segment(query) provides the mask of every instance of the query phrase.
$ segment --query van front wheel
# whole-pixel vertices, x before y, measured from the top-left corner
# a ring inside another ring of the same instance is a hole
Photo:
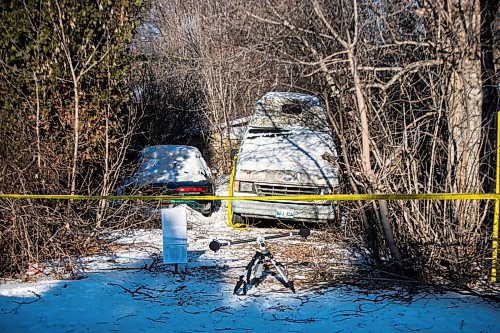
[[[233,213],[232,216],[232,224],[235,225],[244,225],[246,224],[248,219],[247,218],[242,216],[241,214]]]

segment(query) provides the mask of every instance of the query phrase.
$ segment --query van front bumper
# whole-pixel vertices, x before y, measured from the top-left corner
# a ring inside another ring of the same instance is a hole
[[[286,220],[309,221],[319,221],[323,222],[335,220],[335,207],[334,202],[327,201],[315,202],[307,202],[299,201],[295,202],[285,201],[267,201],[245,200],[234,200],[232,203],[232,212],[247,217]]]

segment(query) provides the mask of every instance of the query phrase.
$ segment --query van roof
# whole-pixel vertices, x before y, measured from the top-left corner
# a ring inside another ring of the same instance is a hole
[[[312,106],[318,106],[321,104],[319,98],[313,95],[306,94],[302,93],[292,92],[268,92],[261,98],[260,102],[266,105],[286,104],[293,103],[308,104]]]

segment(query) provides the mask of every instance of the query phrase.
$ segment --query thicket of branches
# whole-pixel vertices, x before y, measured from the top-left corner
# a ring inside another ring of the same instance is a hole
[[[338,1],[271,0],[259,2],[157,0],[142,8],[133,1],[94,5],[62,1],[15,1],[2,5],[2,32],[0,97],[2,102],[0,161],[1,192],[110,194],[123,171],[126,154],[145,145],[175,143],[220,146],[215,155],[207,156],[213,166],[227,172],[230,166],[230,151],[233,143],[224,144],[231,120],[251,114],[253,102],[269,90],[310,92],[324,99],[338,146],[343,193],[415,193],[492,191],[494,180],[496,77],[495,18],[499,9],[496,1],[452,0],[447,2],[342,0]],[[492,206],[489,202],[465,201],[378,201],[340,204],[347,222],[338,228],[354,242],[365,245],[377,263],[391,263],[396,269],[458,280],[476,279],[487,271]],[[55,254],[63,243],[94,245],[95,235],[111,218],[104,202],[93,204],[15,201],[4,201],[0,211],[1,227],[2,271],[18,271],[27,263],[40,260],[37,251],[51,246]],[[131,40],[138,16],[143,20]]]
[[[96,2],[55,0],[5,1],[0,5],[0,104],[0,192],[9,193],[109,195],[113,193],[139,115],[130,103],[131,92],[128,83],[131,61],[126,49],[132,39],[138,20],[140,5],[137,1]],[[0,207],[0,274],[25,272],[29,267],[49,259],[66,258],[73,254],[84,253],[94,246],[100,229],[109,218],[108,207],[105,202],[30,200],[2,200]]]
[[[261,3],[208,1],[201,4],[195,1],[157,1],[146,20],[156,29],[140,47],[152,56],[144,58],[156,69],[156,57],[166,58],[170,70],[160,69],[151,72],[154,77],[190,77],[187,85],[198,97],[196,111],[206,130],[223,135],[229,121],[250,114],[252,102],[268,90],[292,90],[315,93],[325,100],[337,139],[344,180],[341,191],[347,193],[414,193],[490,191],[494,172],[494,136],[492,132],[496,101],[494,55],[494,18],[499,7],[492,1],[450,1],[443,3],[404,1],[275,1]],[[428,201],[394,202],[378,201],[343,205],[341,209],[351,220],[344,226],[349,236],[367,245],[376,262],[384,262],[388,257],[396,267],[458,279],[468,276],[475,278],[486,271],[491,218],[491,203],[472,201]],[[227,160],[221,163],[223,168],[229,165]],[[223,157],[228,158],[229,146]]]

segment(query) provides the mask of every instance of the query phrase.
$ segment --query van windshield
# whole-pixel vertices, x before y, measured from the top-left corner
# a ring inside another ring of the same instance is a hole
[[[315,105],[311,105],[307,103],[287,103],[274,105],[259,103],[256,107],[254,115],[249,125],[250,128],[269,129],[299,129],[301,128],[317,130],[321,131],[328,127],[328,122],[325,110],[321,106]]]

